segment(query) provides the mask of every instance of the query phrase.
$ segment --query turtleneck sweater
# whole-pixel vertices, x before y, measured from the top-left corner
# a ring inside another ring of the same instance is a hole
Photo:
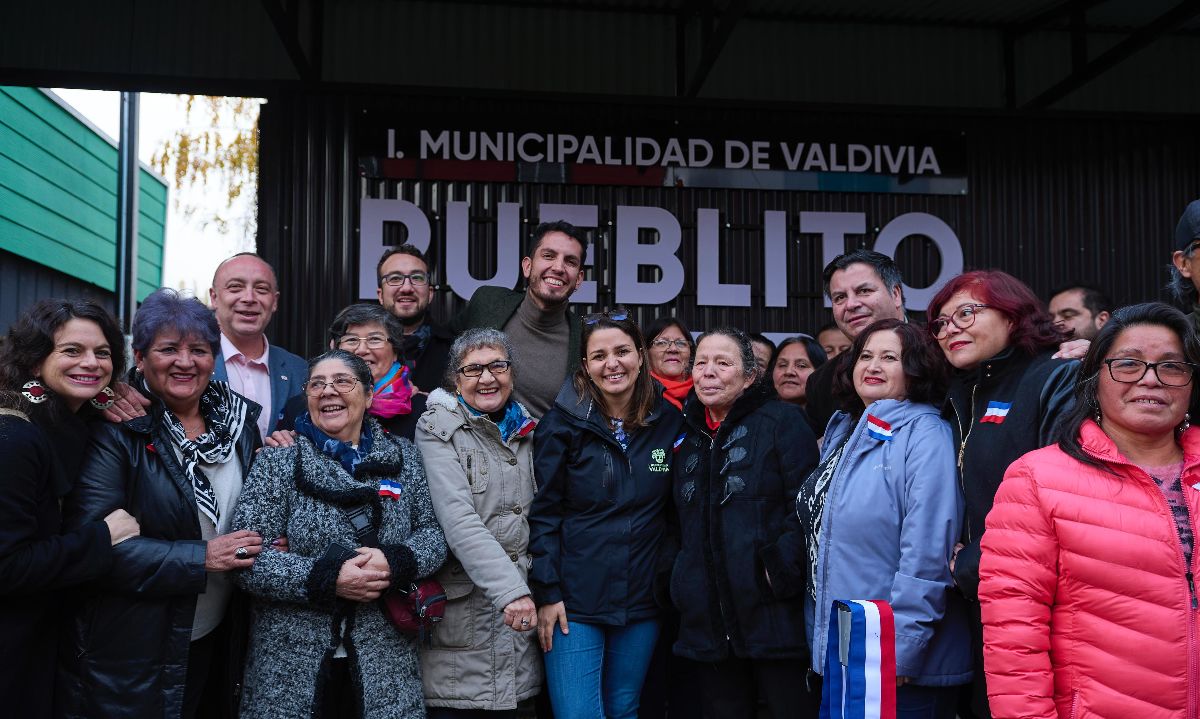
[[[528,294],[503,328],[508,335],[516,353],[518,366],[514,384],[514,397],[523,404],[533,417],[540,419],[552,406],[565,378],[564,369],[568,364],[569,327],[566,317],[566,307],[562,306],[546,311],[539,308]]]

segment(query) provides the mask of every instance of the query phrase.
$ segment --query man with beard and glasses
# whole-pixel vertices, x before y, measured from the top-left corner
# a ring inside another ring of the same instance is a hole
[[[528,286],[524,292],[493,286],[480,287],[473,295],[468,305],[453,322],[452,329],[457,332],[478,327],[501,329],[507,334],[515,350],[515,360],[521,367],[523,381],[514,390],[514,398],[526,407],[535,418],[540,418],[552,405],[564,381],[579,365],[581,328],[579,318],[567,308],[569,299],[581,283],[586,244],[581,231],[564,220],[539,224],[533,233],[530,250],[520,265]]]
[[[433,288],[431,267],[427,256],[415,246],[406,243],[386,250],[377,265],[378,299],[383,308],[398,319],[403,327],[404,339],[401,361],[411,372],[411,381],[416,391],[427,394],[441,385],[454,335],[447,327],[433,321],[429,306],[433,297]]]

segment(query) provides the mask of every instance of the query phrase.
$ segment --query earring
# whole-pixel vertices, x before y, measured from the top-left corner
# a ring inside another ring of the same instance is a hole
[[[46,389],[42,383],[36,379],[27,382],[22,386],[21,393],[28,401],[35,404],[39,404],[48,400],[49,396]]]
[[[1190,414],[1186,412],[1182,422],[1176,430],[1181,434],[1187,431],[1190,427]]]
[[[116,402],[116,396],[114,390],[110,387],[105,387],[101,392],[89,401],[93,407],[100,411],[108,410]]]
[[[1097,425],[1102,425],[1102,416],[1099,408],[1097,408],[1094,417],[1094,419]]]

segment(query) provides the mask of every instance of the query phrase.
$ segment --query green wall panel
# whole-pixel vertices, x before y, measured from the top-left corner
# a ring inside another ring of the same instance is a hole
[[[117,150],[111,143],[40,90],[22,87],[0,87],[0,248],[111,291],[115,286],[116,178]],[[164,180],[141,168],[139,180],[138,291],[139,300],[161,285],[168,191]]]

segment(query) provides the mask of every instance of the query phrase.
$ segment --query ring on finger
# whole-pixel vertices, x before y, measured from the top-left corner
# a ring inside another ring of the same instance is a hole
[[[235,551],[235,558],[243,560],[249,558],[249,553],[245,546],[239,546]]]

